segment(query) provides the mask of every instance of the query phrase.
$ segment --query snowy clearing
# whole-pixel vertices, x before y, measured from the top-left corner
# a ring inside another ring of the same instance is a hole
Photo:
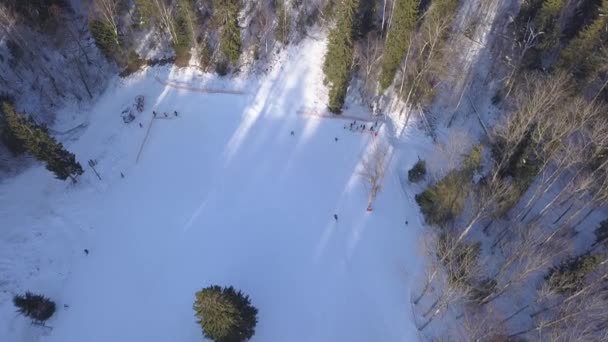
[[[417,238],[421,223],[411,191],[404,192],[400,175],[416,161],[419,145],[393,155],[373,212],[366,212],[367,193],[359,174],[360,159],[376,139],[387,139],[385,126],[377,136],[344,130],[344,121],[320,119],[296,113],[300,107],[323,111],[325,101],[320,65],[325,43],[308,40],[288,52],[295,55],[258,81],[220,80],[189,70],[151,69],[111,86],[87,115],[74,111],[74,122],[58,124],[57,130],[88,122],[88,127],[75,140],[65,142],[83,164],[94,158],[102,178],[100,182],[90,168],[75,186],[55,180],[40,164],[0,185],[2,235],[0,247],[0,340],[59,342],[203,341],[192,307],[195,291],[212,284],[232,285],[250,295],[253,304],[259,309],[259,321],[253,341],[411,341],[419,339],[411,316],[410,297],[411,279],[417,271],[419,260]],[[25,290],[42,291],[58,303],[58,311],[48,323],[52,330],[31,326],[26,319],[15,314],[10,297]],[[118,113],[140,93],[146,96],[146,108],[131,124],[124,125]],[[160,84],[156,77],[181,85],[190,84],[197,89],[244,89],[245,95],[202,93]],[[154,111],[180,114],[170,120],[155,120],[137,164],[135,159]]]

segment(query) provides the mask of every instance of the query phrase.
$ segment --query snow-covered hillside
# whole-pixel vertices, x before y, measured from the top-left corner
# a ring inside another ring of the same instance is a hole
[[[377,141],[388,140],[388,125],[381,125],[379,136],[345,129],[351,121],[303,115],[302,108],[324,110],[325,98],[319,61],[323,58],[325,42],[305,41],[290,50],[288,59],[259,80],[222,80],[190,70],[149,69],[111,86],[87,115],[87,126],[66,143],[84,166],[89,159],[96,160],[101,180],[89,169],[75,186],[56,180],[40,165],[0,184],[0,197],[3,234],[0,239],[0,341],[88,342],[203,341],[192,307],[195,291],[212,284],[232,285],[247,293],[259,311],[259,321],[253,341],[412,341],[418,339],[410,308],[410,283],[418,265],[417,235],[421,226],[417,207],[403,185],[404,168],[417,160],[416,146],[393,152],[383,186],[371,212],[366,212],[367,192],[359,175],[361,159]],[[58,313],[47,323],[52,329],[31,326],[25,318],[15,315],[11,296],[28,290],[44,292],[58,303]],[[124,125],[118,113],[141,93],[146,97],[146,109],[130,125]],[[203,88],[245,91],[243,95],[202,93]],[[151,130],[137,161],[148,126]],[[82,123],[58,122],[66,128]],[[153,120],[152,110],[158,112],[158,120]]]

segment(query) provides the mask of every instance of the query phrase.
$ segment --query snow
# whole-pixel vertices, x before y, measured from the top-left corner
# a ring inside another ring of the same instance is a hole
[[[261,78],[218,79],[191,69],[154,68],[114,83],[88,113],[64,112],[58,117],[75,118],[81,130],[64,143],[88,170],[75,186],[56,180],[39,164],[0,185],[0,341],[39,341],[44,342],[199,341],[204,340],[191,310],[195,291],[212,284],[232,285],[248,294],[260,313],[254,341],[418,341],[410,304],[410,290],[421,259],[417,241],[422,224],[411,190],[404,191],[406,170],[415,163],[427,138],[407,129],[402,137],[388,137],[390,131],[385,124],[377,137],[344,130],[344,121],[297,114],[304,108],[322,112],[326,98],[320,66],[326,43],[308,39],[288,51],[283,61]],[[371,212],[367,212],[367,192],[359,174],[361,158],[376,141],[392,142],[393,147],[382,189]],[[52,330],[31,326],[26,319],[14,313],[11,296],[28,290],[44,293],[57,302],[59,310],[48,323]],[[119,112],[139,94],[146,96],[146,109],[129,126],[122,123]],[[154,120],[138,163],[136,159],[153,111],[180,114],[167,120]],[[172,87],[168,84],[192,84],[187,88],[244,90],[244,95],[209,93]],[[89,158],[97,161],[101,182],[86,165]],[[62,130],[70,125],[59,121]]]

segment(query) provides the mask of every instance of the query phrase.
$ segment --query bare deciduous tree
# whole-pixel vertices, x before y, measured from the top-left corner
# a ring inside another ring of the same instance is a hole
[[[363,179],[368,189],[368,211],[372,211],[372,203],[379,192],[381,188],[384,177],[386,165],[389,149],[384,143],[375,143],[369,152],[364,158],[361,164],[361,168],[360,175]]]

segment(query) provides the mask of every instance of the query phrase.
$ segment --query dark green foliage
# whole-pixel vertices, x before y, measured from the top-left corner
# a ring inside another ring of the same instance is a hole
[[[524,0],[520,6],[520,10],[514,21],[517,41],[524,41],[530,32],[529,24],[534,23],[535,19],[543,4],[543,0]],[[522,61],[522,69],[541,69],[541,60],[542,50],[536,46],[534,46],[526,51]]]
[[[477,144],[479,145],[474,146],[472,150],[464,157],[463,164],[463,170],[466,174],[465,177],[472,177],[475,172],[480,172],[481,162],[482,144]]]
[[[577,79],[584,79],[588,77],[597,70],[604,64],[601,55],[601,51],[600,47],[608,40],[608,33],[606,29],[608,22],[608,0],[603,0],[598,16],[590,25],[586,27],[573,39],[570,42],[566,48],[562,49],[558,63],[558,68],[566,69],[570,70]]]
[[[6,116],[3,111],[3,109],[0,105],[0,142],[5,145],[14,156],[21,155],[26,152],[26,148],[24,142],[19,139],[15,135],[10,129],[6,120]],[[0,95],[0,103],[13,103],[12,97]]]
[[[379,81],[381,91],[383,91],[391,85],[398,69],[407,51],[410,40],[410,36],[416,25],[418,1],[412,0],[396,0],[393,16],[392,23],[387,33],[387,37],[381,67],[381,71]]]
[[[213,0],[214,11],[213,16],[217,25],[221,26],[220,49],[228,60],[233,63],[238,61],[241,51],[241,42],[240,29],[238,25],[238,16],[240,9],[240,0]]]
[[[149,0],[134,0],[138,11],[139,17],[139,21],[138,25],[142,27],[149,26],[152,21],[151,19],[155,18],[156,16],[154,12],[154,8],[152,4]]]
[[[417,38],[417,44],[412,46],[416,49],[413,61],[408,60],[404,83],[407,90],[401,93],[405,100],[424,106],[430,106],[435,96],[438,84],[449,72],[449,56],[445,47],[451,32],[452,25],[455,18],[458,6],[458,0],[434,0],[426,12],[421,15],[422,20]]]
[[[19,295],[15,295],[13,298],[13,303],[19,313],[31,319],[36,322],[43,322],[49,319],[54,313],[56,309],[55,303],[49,299],[41,295],[37,295],[33,294],[28,291],[23,296]]]
[[[2,4],[13,10],[26,20],[29,25],[43,26],[54,21],[53,18],[54,15],[53,8],[57,8],[69,12],[73,12],[69,0],[2,0]]]
[[[607,241],[608,243],[608,220],[603,220],[600,224],[594,231],[595,236],[596,240],[595,239],[594,245],[599,244],[606,244]]]
[[[329,33],[328,45],[323,66],[323,70],[325,75],[325,80],[329,88],[329,100],[328,107],[331,112],[336,113],[340,113],[345,100],[347,90],[350,78],[350,74],[353,55],[353,38],[355,31],[355,17],[358,6],[358,0],[342,0],[337,6],[336,13],[337,21],[336,25]]]
[[[220,60],[218,60],[215,65],[215,69],[216,73],[220,76],[224,76],[228,74],[229,70],[229,62],[224,59]]]
[[[560,41],[563,43],[567,43],[586,27],[592,23],[598,16],[598,11],[602,4],[602,0],[588,0],[577,4],[576,8],[565,24],[561,34]]]
[[[564,0],[544,0],[536,18],[536,30],[539,32],[543,32],[544,34],[540,36],[540,47],[544,52],[555,46],[559,41],[559,36],[560,32],[557,24],[557,20],[563,7],[567,1]]]
[[[195,33],[193,30],[195,23],[193,4],[192,0],[178,0],[177,3],[176,30],[175,34],[176,34],[173,44],[176,58],[175,59],[175,65],[180,67],[187,66],[191,56],[190,52],[192,45]]]
[[[356,29],[356,35],[357,39],[363,38],[370,32],[375,29],[375,18],[377,10],[378,2],[370,0],[371,1],[359,1],[359,6],[357,18]]]
[[[130,51],[130,52],[127,57],[126,67],[123,71],[120,76],[125,77],[137,71],[146,64],[146,61],[139,56],[135,51]]]
[[[548,282],[550,288],[559,293],[564,294],[570,294],[579,290],[583,287],[586,276],[595,270],[598,265],[602,262],[602,257],[599,255],[591,255],[588,254],[577,257],[572,257],[564,261],[557,267],[552,269],[545,278]]]
[[[89,23],[89,29],[97,47],[108,59],[116,60],[117,54],[120,50],[120,46],[119,39],[117,33],[113,30],[112,25],[107,22],[102,20],[92,19]]]
[[[235,290],[232,286],[222,288],[219,286],[210,286],[196,293],[196,299],[193,307],[199,324],[200,324],[206,337],[216,342],[240,342],[249,340],[255,334],[255,327],[257,323],[257,309],[251,305],[249,297],[241,292]]]
[[[20,114],[16,113],[12,105],[5,102],[3,104],[3,110],[7,124],[7,126],[16,138],[23,142],[28,152],[38,159],[46,162],[46,168],[55,174],[56,178],[63,180],[70,178],[76,182],[76,176],[81,175],[84,171],[81,166],[76,160],[73,154],[64,149],[63,145],[50,136],[45,126],[40,125],[34,122],[31,118],[27,118]]]
[[[419,181],[423,179],[426,174],[426,164],[424,160],[419,159],[416,163],[408,172],[408,180],[413,183],[419,182]]]
[[[416,201],[420,207],[421,211],[424,216],[427,223],[433,225],[443,226],[447,223],[452,221],[461,213],[469,186],[464,180],[460,171],[453,171],[437,183],[429,187],[423,192],[415,196]]]
[[[512,177],[521,193],[526,191],[538,173],[540,168],[540,163],[536,157],[533,144],[529,132],[518,144],[515,150],[506,162],[498,172],[501,177]],[[504,157],[505,142],[497,138],[492,147],[492,153],[494,160],[501,161]]]
[[[200,57],[200,64],[203,69],[203,70],[207,70],[212,64],[212,60],[213,54],[212,48],[209,43],[207,39],[204,39],[200,45],[199,55]]]
[[[289,10],[286,6],[285,0],[275,0],[275,12],[277,20],[277,26],[275,32],[276,40],[280,42],[285,45],[287,45],[289,37],[290,31],[290,24],[291,18]]]
[[[451,222],[462,212],[465,200],[470,190],[473,176],[475,172],[479,169],[481,161],[481,146],[477,145],[464,159],[462,169],[452,171],[446,176],[434,185],[430,186],[423,192],[415,196],[416,203],[418,203],[427,223],[431,225],[436,225],[443,227],[446,223]]]

